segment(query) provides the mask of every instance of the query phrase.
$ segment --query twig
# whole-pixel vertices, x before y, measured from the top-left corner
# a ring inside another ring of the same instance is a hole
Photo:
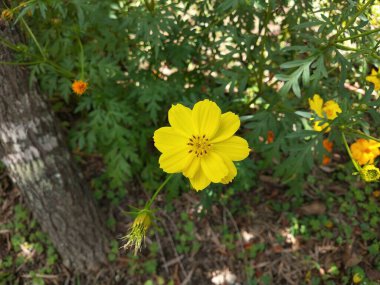
[[[190,271],[188,275],[186,277],[181,283],[181,285],[184,285],[188,284],[191,280],[191,278],[196,267],[197,266],[193,266],[193,267]]]
[[[158,234],[156,230],[155,233],[155,235],[159,248],[161,254],[161,258],[163,262],[164,265],[163,266],[165,270],[165,271],[169,276],[168,264],[167,266],[168,262],[166,260],[162,247],[160,239]]]
[[[178,252],[176,251],[175,244],[174,242],[170,231],[164,222],[160,221],[160,222],[166,231],[168,235],[170,243],[173,249],[174,255],[175,255],[177,259],[179,256]],[[160,212],[161,214],[166,217],[176,230],[177,231],[178,231],[177,227],[167,214],[161,211]],[[180,259],[178,263],[179,265],[183,275],[186,276],[188,275],[181,261]]]
[[[184,255],[181,255],[168,261],[163,264],[165,265],[163,265],[165,268],[166,269],[171,266],[177,263],[182,259],[184,258]]]

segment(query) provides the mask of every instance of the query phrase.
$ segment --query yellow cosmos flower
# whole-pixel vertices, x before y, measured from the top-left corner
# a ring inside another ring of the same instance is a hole
[[[81,80],[75,80],[72,84],[72,89],[75,94],[80,95],[84,94],[87,89],[88,85],[88,83]]]
[[[374,90],[380,90],[380,74],[378,74],[378,72],[374,69],[372,69],[371,73],[372,74],[366,77],[366,81],[370,82],[374,84]]]
[[[353,159],[354,159],[361,165],[369,164],[373,164],[376,157],[380,155],[380,143],[377,142],[373,140],[368,140],[360,138],[354,143],[350,146],[350,148],[352,155]]]
[[[362,178],[365,182],[375,182],[379,180],[380,178],[380,169],[373,165],[366,165],[361,169],[360,174]]]
[[[311,110],[314,111],[319,118],[324,119],[333,120],[337,118],[339,113],[343,112],[342,111],[340,107],[335,101],[331,100],[327,101],[324,103],[323,99],[317,94],[315,94],[312,99],[309,99],[309,105]],[[320,120],[316,120],[313,127],[315,131],[321,131],[325,129],[326,129],[326,133],[330,131],[330,128],[328,128],[329,124],[328,123],[324,123]]]
[[[246,158],[250,151],[246,140],[238,136],[234,136],[235,132],[240,128],[240,121],[238,116],[232,112],[222,113],[216,103],[206,99],[195,104],[192,110],[180,104],[173,105],[168,113],[170,127],[163,127],[155,131],[154,136],[154,142],[156,147],[162,154],[159,159],[160,168],[169,173],[181,173],[190,180],[192,187],[197,191],[202,190],[208,186],[211,182],[227,184],[233,180],[237,173],[237,170],[233,162],[242,160]]]

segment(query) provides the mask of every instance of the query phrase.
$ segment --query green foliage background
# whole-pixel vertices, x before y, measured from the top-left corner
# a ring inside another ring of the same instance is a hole
[[[239,114],[243,122],[241,133],[250,142],[255,158],[241,164],[236,182],[238,189],[250,189],[255,183],[255,173],[260,169],[268,169],[294,186],[299,184],[316,162],[320,163],[324,151],[321,144],[322,134],[311,131],[307,113],[299,111],[308,111],[307,99],[317,92],[326,100],[335,99],[343,109],[343,114],[332,126],[358,127],[367,133],[378,126],[379,114],[373,107],[379,104],[371,100],[372,86],[364,82],[371,65],[377,65],[380,58],[378,54],[379,39],[368,21],[374,17],[369,8],[375,1],[360,2],[356,1],[269,1],[237,0],[215,1],[88,1],[72,0],[63,2],[40,0],[31,0],[24,4],[14,3],[14,23],[20,23],[27,36],[27,44],[14,47],[18,52],[18,60],[31,66],[31,82],[38,81],[43,91],[49,94],[57,111],[67,108],[74,111],[74,119],[68,120],[72,149],[102,155],[106,166],[103,177],[95,183],[100,189],[109,187],[115,191],[97,191],[99,199],[105,195],[116,201],[126,194],[123,184],[137,175],[148,189],[153,189],[163,177],[157,163],[158,153],[152,145],[153,130],[167,124],[166,114],[171,104],[179,102],[191,107],[196,101],[206,98],[216,101],[224,111],[230,110]],[[83,79],[89,83],[89,90],[82,97],[76,97],[70,89],[73,79]],[[358,82],[366,92],[365,96],[354,94],[343,85],[348,82]],[[275,133],[274,144],[265,144],[268,130]],[[340,139],[333,130],[329,137],[339,145]],[[170,188],[188,187],[183,183]]]

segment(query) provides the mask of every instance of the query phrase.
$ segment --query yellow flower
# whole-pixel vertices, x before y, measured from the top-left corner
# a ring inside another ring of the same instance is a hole
[[[80,95],[84,94],[87,89],[88,85],[88,83],[81,80],[75,80],[72,84],[72,89],[75,94]]]
[[[380,169],[373,165],[366,165],[360,170],[360,174],[362,178],[365,182],[375,182],[379,180],[380,178]]]
[[[373,164],[376,157],[380,155],[380,143],[377,142],[373,140],[368,140],[360,138],[354,143],[350,146],[350,148],[352,155],[353,159],[354,159],[361,165],[369,164]]]
[[[1,18],[5,20],[12,20],[13,16],[13,11],[10,9],[6,9],[4,10],[3,10],[1,14]]]
[[[130,247],[134,247],[134,254],[136,255],[138,251],[141,247],[143,242],[145,239],[146,233],[149,228],[151,224],[152,214],[146,210],[142,210],[138,214],[129,230],[129,233],[124,237],[122,239],[127,242],[122,248],[126,249]]]
[[[170,127],[163,127],[155,131],[154,136],[154,142],[156,147],[162,154],[159,159],[160,166],[166,173],[181,173],[190,180],[192,187],[197,191],[202,190],[208,186],[211,182],[227,184],[233,180],[237,173],[237,170],[233,162],[242,160],[246,158],[250,151],[247,141],[240,137],[234,135],[239,128],[240,124],[239,118],[236,114],[229,112],[222,114],[220,109],[216,103],[206,99],[195,104],[192,110],[180,104],[174,105],[170,109],[168,114]]]
[[[327,101],[324,103],[323,99],[317,94],[315,94],[312,99],[309,99],[309,105],[311,110],[315,112],[317,116],[321,119],[324,119],[333,120],[337,118],[339,113],[343,112],[342,111],[340,107],[335,101],[331,100]],[[328,123],[324,123],[320,120],[316,120],[313,127],[315,131],[321,131],[325,129],[326,129],[326,133],[330,131],[330,128],[328,128],[329,124]]]
[[[353,277],[353,282],[356,284],[360,283],[363,279],[363,278],[362,274],[358,273],[355,273]]]
[[[380,74],[378,74],[378,72],[374,69],[372,69],[371,73],[372,74],[366,77],[366,81],[370,82],[374,84],[374,90],[380,90]]]

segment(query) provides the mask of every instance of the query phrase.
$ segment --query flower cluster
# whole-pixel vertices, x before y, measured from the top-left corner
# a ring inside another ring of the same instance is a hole
[[[168,114],[170,127],[163,127],[155,131],[154,136],[154,143],[157,148],[162,154],[159,159],[160,168],[169,173],[181,173],[190,180],[192,187],[196,190],[202,190],[208,186],[211,182],[227,184],[233,180],[237,173],[237,170],[233,162],[245,159],[249,154],[250,150],[246,140],[233,134],[240,128],[240,121],[238,116],[232,112],[222,113],[216,103],[206,99],[195,104],[192,110],[180,104],[174,105],[170,109]]]
[[[319,131],[325,130],[327,132],[331,131],[330,130],[329,123],[323,121],[329,120],[333,120],[337,118],[339,113],[343,113],[340,107],[335,101],[331,100],[324,102],[322,98],[317,94],[315,94],[312,99],[309,99],[309,105],[311,110],[314,111],[317,116],[317,118],[313,118],[315,121],[313,126],[314,130]]]

